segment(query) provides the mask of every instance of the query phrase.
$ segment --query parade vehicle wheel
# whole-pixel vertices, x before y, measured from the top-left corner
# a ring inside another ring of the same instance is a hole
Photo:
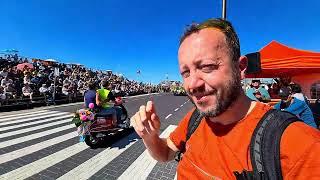
[[[100,139],[98,138],[94,135],[87,135],[85,138],[85,143],[89,146],[94,149],[99,147],[100,143]]]
[[[127,120],[128,116],[126,112],[124,113],[122,113],[121,116],[121,120],[123,121]],[[123,112],[124,112],[124,111],[123,110]]]
[[[123,105],[119,106],[121,107],[121,120],[124,121],[128,118],[128,113],[126,109]]]

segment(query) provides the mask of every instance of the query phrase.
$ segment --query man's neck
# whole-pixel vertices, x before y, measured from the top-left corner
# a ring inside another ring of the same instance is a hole
[[[225,112],[220,115],[216,117],[210,117],[209,119],[210,121],[224,125],[232,124],[242,119],[251,112],[254,107],[255,107],[256,103],[255,101],[251,101],[242,91],[240,95],[237,99]]]

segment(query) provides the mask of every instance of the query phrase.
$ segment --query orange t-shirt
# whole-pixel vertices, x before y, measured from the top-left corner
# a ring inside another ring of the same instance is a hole
[[[252,166],[250,160],[250,150],[249,146],[252,134],[257,124],[262,117],[271,107],[262,103],[257,103],[251,112],[244,118],[238,122],[230,125],[222,125],[203,119],[196,130],[186,144],[186,151],[177,168],[178,179],[235,179],[233,172],[236,171],[241,172],[245,169],[252,172]],[[280,154],[283,178],[286,179],[320,179],[320,134],[319,130],[313,128],[301,122],[295,122],[286,129],[282,137],[280,145]],[[190,111],[183,119],[175,130],[170,136],[171,141],[175,144],[178,149],[182,150],[182,143],[186,138],[188,122],[193,111]]]

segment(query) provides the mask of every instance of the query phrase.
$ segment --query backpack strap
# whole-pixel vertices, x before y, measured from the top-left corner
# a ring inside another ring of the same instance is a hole
[[[202,117],[198,109],[195,109],[192,114],[189,120],[188,125],[187,133],[185,142],[183,142],[183,147],[182,151],[180,151],[176,152],[175,157],[175,159],[178,163],[182,158],[184,152],[185,154],[186,149],[185,148],[186,142],[190,139],[191,135],[192,135],[199,125],[201,121]]]
[[[192,114],[188,123],[188,127],[187,131],[186,142],[190,139],[191,135],[192,135],[199,125],[201,121],[202,117],[201,118],[200,113],[198,109],[195,109]]]
[[[280,145],[281,137],[284,131],[290,124],[299,120],[295,115],[288,112],[271,109],[265,114],[256,127],[254,131],[251,139],[250,148],[250,153],[254,176],[258,180],[266,179],[275,180],[282,180],[282,175],[280,157]]]

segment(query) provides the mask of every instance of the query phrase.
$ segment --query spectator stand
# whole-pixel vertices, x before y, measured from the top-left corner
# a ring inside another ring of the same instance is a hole
[[[16,52],[13,54],[1,54],[0,59],[0,80],[1,84],[0,89],[0,111],[5,111],[15,109],[22,109],[55,104],[59,104],[83,101],[83,96],[88,87],[88,83],[95,83],[99,87],[101,80],[105,79],[109,81],[111,85],[110,88],[118,96],[129,96],[147,93],[159,92],[163,87],[160,85],[152,85],[130,80],[122,76],[114,74],[110,71],[102,71],[96,70],[94,71],[79,64],[70,64],[60,63],[56,60],[52,59],[48,59],[44,60],[40,59],[31,59],[19,57]],[[59,69],[59,72],[55,74],[55,69]],[[27,85],[31,88],[26,88]]]

